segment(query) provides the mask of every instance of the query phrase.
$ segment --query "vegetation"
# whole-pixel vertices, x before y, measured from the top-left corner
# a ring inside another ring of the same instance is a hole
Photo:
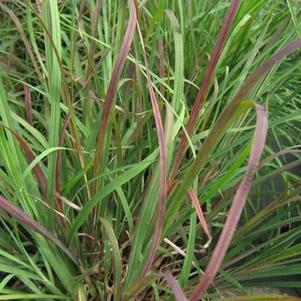
[[[46,0],[40,1],[0,0],[0,209],[0,300],[221,300],[301,300],[296,296],[301,285],[301,219],[299,206],[301,187],[300,157],[301,77],[300,49],[301,43],[301,6],[299,0],[198,1],[190,0],[114,1]]]

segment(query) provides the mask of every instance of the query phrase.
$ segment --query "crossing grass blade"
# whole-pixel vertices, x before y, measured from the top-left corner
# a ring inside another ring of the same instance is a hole
[[[11,132],[20,145],[26,158],[28,163],[30,163],[35,160],[36,156],[30,147],[24,139],[16,132],[12,130],[5,126],[2,126],[6,129]],[[46,178],[39,164],[38,164],[33,167],[33,171],[39,184],[39,189],[40,187],[42,197],[46,199],[47,183]],[[1,123],[0,126],[1,128]]]
[[[80,228],[86,221],[89,215],[92,211],[95,206],[102,201],[102,199],[111,193],[119,187],[126,183],[146,169],[149,165],[153,163],[157,155],[156,150],[155,152],[138,164],[132,167],[122,174],[115,179],[115,181],[108,184],[92,198],[89,201],[82,209],[76,218],[71,226],[69,233],[69,243],[73,239],[75,235]]]
[[[220,115],[203,145],[197,156],[188,169],[181,184],[174,197],[173,203],[170,209],[170,214],[172,217],[171,210],[175,212],[180,205],[180,203],[190,185],[192,179],[194,179],[205,165],[208,158],[222,137],[227,127],[235,120],[250,108],[251,104],[246,101],[243,103],[244,99],[251,91],[259,80],[262,77],[277,63],[286,56],[290,54],[300,47],[301,47],[301,40],[298,39],[282,49],[265,62],[258,67],[246,80],[235,95],[232,101],[225,108]]]
[[[229,8],[222,27],[213,52],[205,75],[192,108],[187,127],[187,131],[188,135],[191,135],[200,112],[201,108],[204,104],[212,78],[218,63],[219,58],[222,52],[227,36],[229,32],[235,16],[240,4],[240,0],[233,0]],[[176,153],[174,163],[171,170],[171,178],[174,176],[181,163],[183,157],[185,153],[187,146],[187,140],[185,134],[182,137]]]
[[[13,205],[7,200],[2,196],[0,194],[0,208],[5,212],[17,219],[23,224],[27,226],[31,229],[43,235],[43,236],[51,241],[61,249],[76,265],[79,265],[77,260],[68,248],[63,245],[63,243],[50,232],[45,227],[38,223],[20,209]]]

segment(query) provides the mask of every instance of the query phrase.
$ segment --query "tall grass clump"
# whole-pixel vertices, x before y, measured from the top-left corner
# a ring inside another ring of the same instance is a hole
[[[200,1],[188,0],[119,1],[77,0],[10,1],[0,0],[0,213],[0,300],[191,300],[300,300],[297,296],[301,287],[301,223],[299,203],[301,190],[300,147],[301,90],[300,86],[301,8],[297,0]]]

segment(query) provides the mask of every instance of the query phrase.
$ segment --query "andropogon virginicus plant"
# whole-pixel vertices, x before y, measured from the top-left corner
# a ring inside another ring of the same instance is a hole
[[[0,300],[174,300],[300,300],[292,296],[300,286],[300,190],[300,126],[301,104],[300,25],[301,9],[297,1],[259,0],[205,1],[183,0],[125,1],[76,0],[10,1],[1,0],[1,6],[0,76]],[[261,287],[265,289],[265,294],[253,293]]]

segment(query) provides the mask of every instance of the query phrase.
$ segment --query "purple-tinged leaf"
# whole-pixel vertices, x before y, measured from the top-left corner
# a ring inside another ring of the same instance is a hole
[[[77,260],[71,252],[58,238],[42,225],[37,222],[33,219],[27,214],[14,205],[2,196],[0,194],[0,209],[4,211],[6,213],[17,219],[20,223],[27,226],[32,230],[39,233],[40,234],[51,241],[61,249],[78,267],[80,265],[79,264]]]
[[[215,71],[227,37],[232,24],[240,3],[240,0],[233,0],[229,8],[216,43],[213,53],[210,59],[208,67],[191,111],[191,113],[186,130],[187,130],[188,135],[192,135],[200,111],[205,102],[210,84]],[[181,138],[172,168],[170,174],[170,178],[173,178],[181,163],[186,151],[188,143],[186,135],[183,134]]]
[[[165,68],[164,50],[164,47],[163,38],[160,38],[158,41],[158,46],[159,64],[159,75],[162,80],[164,78],[166,73]],[[162,83],[160,86],[160,91],[161,95],[164,95],[164,86]]]
[[[23,85],[24,89],[24,93],[25,111],[25,115],[27,120],[30,125],[33,125],[32,105],[30,89],[29,88],[26,84]]]
[[[131,0],[130,5],[130,16],[124,37],[121,45],[120,52],[113,70],[111,78],[103,107],[102,115],[98,131],[96,146],[95,161],[94,167],[93,174],[95,178],[99,175],[105,140],[106,132],[108,124],[111,111],[114,106],[114,102],[118,87],[118,83],[120,76],[125,64],[127,56],[130,50],[136,27],[137,19],[137,13],[135,1]],[[93,187],[93,195],[96,193],[99,187],[99,180],[95,180]]]
[[[170,182],[168,182],[167,197],[171,196],[170,195],[180,182],[179,180],[173,180]]]
[[[252,182],[254,176],[262,154],[264,147],[267,133],[268,125],[267,113],[263,107],[255,104],[256,108],[257,117],[255,133],[253,139],[253,143],[248,163],[246,174],[239,186],[228,214],[226,221],[219,239],[206,270],[200,282],[193,291],[189,301],[196,301],[200,299],[202,295],[209,286],[218,272],[224,257],[232,239],[247,198]]]
[[[198,199],[197,196],[192,188],[189,188],[188,191],[189,196],[194,206],[200,223],[204,231],[209,239],[209,243],[212,239],[212,237],[208,226],[206,221],[201,207]]]
[[[165,274],[164,273],[164,277],[166,281],[172,290],[175,297],[177,301],[186,301],[187,299],[181,287],[178,283],[176,279],[169,273]]]
[[[159,200],[157,210],[156,224],[153,236],[149,255],[143,270],[142,274],[145,275],[150,269],[154,261],[157,249],[160,243],[161,238],[163,230],[164,223],[164,219],[166,208],[167,186],[167,151],[166,147],[164,130],[160,110],[158,104],[157,98],[154,90],[153,83],[151,78],[147,61],[146,53],[144,45],[142,35],[138,24],[138,31],[140,38],[142,47],[146,70],[147,79],[147,83],[149,91],[156,128],[159,146],[160,173],[159,196]]]

